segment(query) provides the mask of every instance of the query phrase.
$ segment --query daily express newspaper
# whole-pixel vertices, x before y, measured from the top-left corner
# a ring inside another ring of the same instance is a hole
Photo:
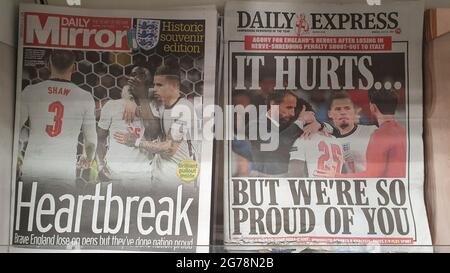
[[[202,127],[202,110],[205,105],[214,103],[217,15],[216,11],[205,7],[197,10],[155,11],[95,10],[32,5],[22,5],[20,9],[20,35],[19,40],[15,140],[15,165],[12,208],[11,244],[19,249],[29,248],[75,250],[137,250],[169,252],[202,251],[196,246],[209,244],[212,141],[202,140],[198,133]]]
[[[246,3],[230,2],[225,7],[225,88],[228,104],[235,106],[234,113],[228,120],[230,139],[226,148],[227,174],[225,181],[225,243],[233,250],[252,249],[280,251],[299,251],[305,248],[339,251],[428,251],[431,244],[423,193],[424,175],[422,129],[422,90],[421,49],[423,6],[415,2],[377,6],[359,5],[337,5],[281,3]]]

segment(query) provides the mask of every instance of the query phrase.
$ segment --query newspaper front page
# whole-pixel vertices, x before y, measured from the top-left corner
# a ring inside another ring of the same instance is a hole
[[[423,7],[419,2],[384,4],[380,6],[280,3],[228,2],[225,9],[225,90],[227,103],[234,106],[234,113],[228,117],[228,144],[225,148],[227,168],[224,188],[225,226],[225,241],[230,250],[301,251],[305,249],[336,251],[430,251],[431,242],[424,202],[424,175],[422,129],[422,87],[421,50]]]
[[[212,141],[201,139],[203,106],[214,103],[217,18],[217,10],[206,7],[197,10],[151,11],[97,10],[31,5],[21,5],[20,20],[15,136],[15,164],[11,220],[11,244],[15,250],[34,249],[88,250],[180,252],[204,251],[196,246],[209,245]]]

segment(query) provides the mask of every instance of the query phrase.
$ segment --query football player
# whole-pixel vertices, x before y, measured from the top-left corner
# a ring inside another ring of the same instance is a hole
[[[135,135],[138,140],[146,137],[153,138],[146,133],[144,122],[140,116],[142,110],[137,112],[137,117],[130,122],[126,122],[123,118],[126,103],[127,103],[131,94],[135,103],[141,106],[148,105],[151,111],[152,119],[157,119],[158,114],[155,103],[150,98],[149,88],[151,77],[149,70],[142,67],[134,67],[131,73],[129,83],[133,84],[124,86],[122,94],[126,97],[118,100],[110,100],[102,107],[100,119],[98,123],[98,136],[97,157],[100,179],[104,181],[108,181],[112,179],[118,180],[123,188],[129,188],[144,187],[150,184],[150,164],[153,154],[151,153],[141,153],[138,148],[125,146],[113,141],[107,143],[108,137],[112,141],[114,133],[121,132],[128,132]],[[154,129],[153,127],[153,134],[158,133]]]
[[[25,153],[22,168],[22,181],[38,181],[75,186],[76,177],[77,155],[78,138],[81,130],[83,132],[85,156],[78,163],[84,168],[89,168],[95,154],[97,140],[95,114],[95,105],[92,95],[71,82],[71,76],[75,69],[75,54],[71,50],[55,50],[51,52],[48,61],[48,66],[51,73],[50,79],[27,87],[21,92],[20,123],[22,127],[29,118],[29,136],[28,143]]]
[[[156,69],[153,82],[156,97],[161,100],[162,104],[159,110],[162,134],[159,141],[140,140],[128,132],[118,132],[114,136],[117,142],[130,146],[135,146],[144,151],[155,153],[155,156],[152,162],[152,182],[154,188],[175,189],[182,184],[193,189],[193,183],[183,183],[177,175],[178,164],[184,160],[198,160],[197,147],[197,143],[193,139],[193,126],[195,119],[195,112],[192,105],[183,95],[180,90],[180,71],[178,65],[169,65],[163,64]]]
[[[392,90],[380,89],[382,90],[369,90],[370,109],[372,113],[376,118],[378,122],[379,128],[375,130],[371,136],[367,147],[366,158],[366,171],[349,174],[337,174],[330,170],[317,170],[315,175],[322,177],[337,177],[362,178],[378,177],[389,178],[398,178],[406,176],[406,129],[395,119],[395,114],[398,102],[397,94]]]
[[[334,91],[329,100],[329,106],[328,115],[334,126],[337,130],[334,134],[335,137],[339,138],[346,163],[346,173],[352,173],[365,171],[366,167],[366,152],[370,137],[377,128],[375,125],[363,125],[359,124],[359,116],[356,107],[348,94],[344,91]]]

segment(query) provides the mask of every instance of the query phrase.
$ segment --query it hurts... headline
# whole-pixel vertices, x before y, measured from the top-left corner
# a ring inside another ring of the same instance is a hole
[[[407,183],[400,179],[328,179],[310,179],[240,178],[231,179],[230,190],[232,194],[230,202],[232,227],[232,236],[245,236],[249,238],[260,235],[280,235],[287,236],[319,234],[338,235],[348,235],[364,237],[391,236],[404,237],[414,233],[414,227],[407,189]]]
[[[382,79],[377,80],[371,70],[373,63],[372,56],[368,55],[360,56],[347,55],[343,56],[331,56],[313,55],[309,54],[304,56],[292,55],[273,55],[269,56],[259,55],[240,55],[234,56],[234,60],[236,68],[236,83],[234,87],[237,90],[257,90],[261,89],[260,80],[265,79],[260,74],[261,68],[265,66],[269,61],[275,63],[275,73],[273,76],[275,80],[274,90],[302,90],[306,91],[321,90],[368,90],[372,88],[380,89],[383,88],[389,89],[393,88],[398,90],[402,88],[401,82],[382,82]],[[250,76],[245,73],[246,70],[251,71]]]

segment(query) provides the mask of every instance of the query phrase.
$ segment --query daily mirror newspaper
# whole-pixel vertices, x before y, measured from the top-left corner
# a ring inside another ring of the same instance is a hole
[[[15,134],[15,165],[11,220],[11,245],[17,249],[38,249],[185,252],[204,251],[196,246],[209,245],[212,141],[201,139],[203,106],[214,104],[217,19],[217,10],[205,7],[194,10],[155,11],[98,10],[32,5],[22,5],[20,9],[20,23]]]
[[[225,92],[228,96],[227,103],[234,106],[233,115],[228,115],[228,139],[225,156],[227,164],[224,189],[225,209],[225,242],[230,250],[291,251],[315,250],[346,251],[429,251],[431,242],[424,202],[424,176],[422,126],[422,79],[421,62],[423,6],[415,2],[374,6],[362,4],[348,5],[278,3],[228,2],[225,9]]]

